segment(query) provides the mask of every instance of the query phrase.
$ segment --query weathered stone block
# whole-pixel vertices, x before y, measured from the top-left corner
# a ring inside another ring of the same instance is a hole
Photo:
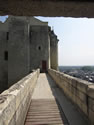
[[[72,86],[76,88],[77,88],[77,79],[76,78],[72,78],[71,83]]]
[[[87,100],[88,102],[87,98],[87,94],[84,93],[79,90],[77,91],[77,95],[76,95],[83,103],[87,105]]]
[[[35,71],[35,72],[31,74],[33,75],[29,75],[24,78],[7,90],[0,95],[0,125],[23,125],[24,123],[25,118],[28,108],[29,104],[30,104],[32,92],[36,83],[39,73],[39,72]]]
[[[6,95],[8,96],[3,95],[1,96],[4,97],[5,96],[7,98],[4,100],[5,101],[1,103],[0,106],[0,120],[2,118],[3,123],[6,125],[8,125],[12,119],[15,113],[16,103],[15,96],[11,95]]]
[[[94,112],[93,111],[89,109],[89,118],[91,122],[91,125],[94,125]]]
[[[88,91],[87,92],[88,96],[94,99],[94,84],[92,84],[88,86]]]
[[[89,109],[93,111],[94,113],[94,99],[93,99],[89,97],[88,101],[88,105]]]
[[[81,80],[79,79],[77,82],[77,89],[78,89],[84,93],[88,94],[87,93],[87,89],[89,85],[87,81]]]

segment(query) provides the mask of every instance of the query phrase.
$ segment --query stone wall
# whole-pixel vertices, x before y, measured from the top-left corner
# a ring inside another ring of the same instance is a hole
[[[13,16],[9,16],[5,22],[4,23],[0,22],[0,93],[11,86],[18,81],[34,70],[38,68],[40,68],[41,71],[44,71],[50,68],[50,40],[48,22],[43,22],[33,17],[29,17]],[[7,52],[7,60],[5,60],[5,55]]]
[[[78,79],[60,72],[55,70],[49,69],[48,71],[50,75],[56,83],[63,91],[68,98],[70,98],[70,100],[76,104],[80,109],[89,119],[91,124],[94,125],[94,84],[91,83],[83,80]]]
[[[49,43],[50,45],[48,38],[48,26],[40,26],[36,25],[38,26],[31,26],[30,29],[30,61],[31,59],[30,63],[31,71],[34,69],[40,68],[41,72],[43,70],[42,63],[44,61],[46,61],[46,67],[48,70],[49,66],[49,57],[50,59],[49,54]]]
[[[4,31],[0,31],[0,93],[6,89],[7,89],[8,85],[8,59],[7,61],[5,56],[6,56],[7,49],[7,45],[6,34],[8,34]]]
[[[9,23],[9,33],[8,48],[9,57],[8,62],[8,85],[9,87],[19,80],[24,77],[28,74],[29,74],[30,70],[30,52],[29,41],[28,34],[29,36],[28,28],[28,24],[27,22],[16,19],[12,19]]]
[[[0,96],[0,125],[24,125],[24,122],[28,108],[32,97],[32,93],[37,80],[39,75],[39,69],[37,70],[25,77],[21,80],[15,84],[7,90],[3,92]]]
[[[51,33],[50,36],[50,60],[51,68],[57,70],[58,70],[58,41],[57,36],[53,33]]]

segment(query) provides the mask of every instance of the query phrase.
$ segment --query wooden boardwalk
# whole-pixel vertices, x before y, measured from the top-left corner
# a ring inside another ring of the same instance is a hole
[[[34,90],[33,97],[32,95],[32,100],[27,114],[25,122],[25,125],[68,125],[68,122],[65,116],[63,111],[58,102],[53,94],[52,89],[53,86],[54,88],[54,85],[51,81],[50,84],[46,74],[44,73],[43,73],[41,74],[40,75],[38,79],[37,84]]]

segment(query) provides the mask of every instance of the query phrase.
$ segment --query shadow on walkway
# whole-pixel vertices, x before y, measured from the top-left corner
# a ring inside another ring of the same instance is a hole
[[[72,104],[68,98],[67,99],[63,92],[56,84],[49,75],[50,74],[46,74],[47,79],[49,83],[51,89],[54,97],[55,97],[57,104],[61,114],[62,120],[64,119],[62,118],[66,118],[68,124],[73,125],[89,125],[89,122],[88,121],[84,116],[77,108],[74,104],[73,106],[73,102]]]

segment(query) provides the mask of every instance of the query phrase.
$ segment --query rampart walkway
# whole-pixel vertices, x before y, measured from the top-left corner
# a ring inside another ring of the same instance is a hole
[[[87,121],[84,119],[82,114],[77,110],[75,106],[72,105],[66,98],[61,90],[61,89],[58,88],[54,82],[49,76],[48,74],[42,73],[41,73],[38,79],[36,86],[34,90],[34,92],[32,96],[32,100],[29,108],[25,122],[25,125],[88,125]]]

